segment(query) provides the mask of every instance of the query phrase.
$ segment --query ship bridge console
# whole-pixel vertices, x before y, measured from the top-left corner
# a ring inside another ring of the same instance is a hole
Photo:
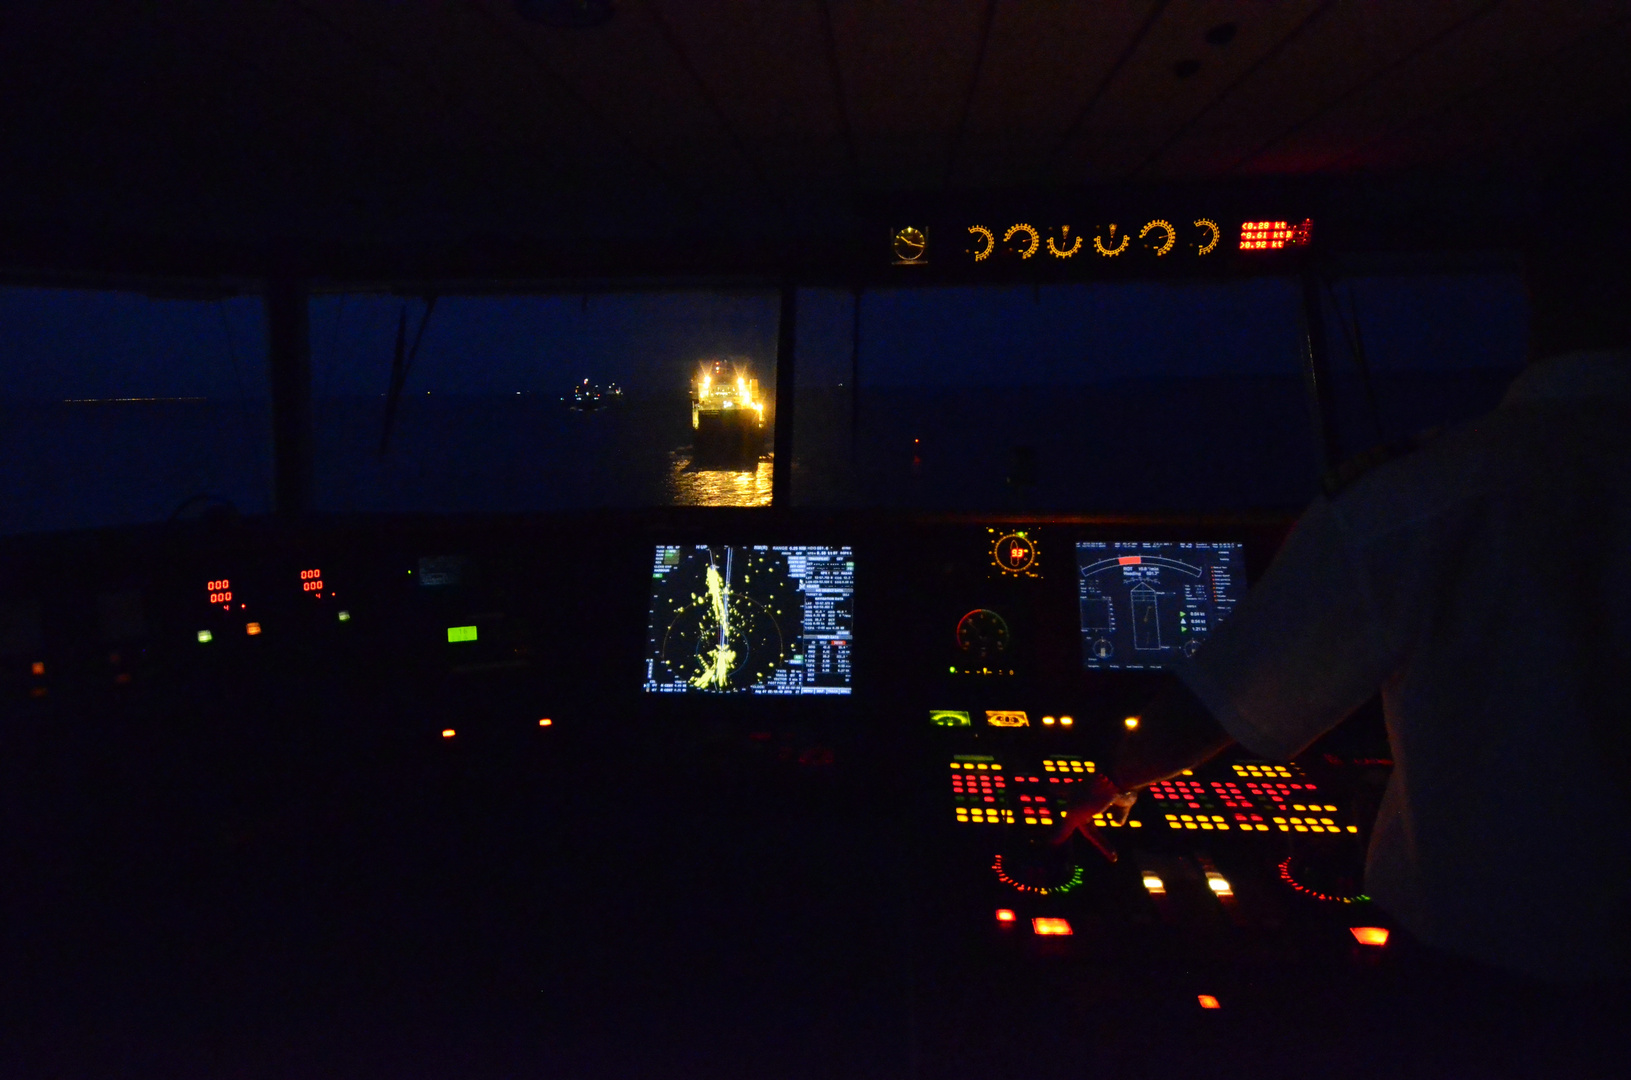
[[[560,0],[96,5],[0,4],[8,115],[0,136],[0,1076],[1000,1078],[1501,1075],[1500,1040],[1450,1036],[1460,996],[1418,994],[1426,953],[1365,893],[1365,851],[1394,760],[1375,700],[1290,762],[1231,748],[1095,823],[1113,861],[1082,839],[1048,842],[1182,663],[1231,625],[1309,500],[1499,402],[1531,338],[1524,253],[1558,261],[1577,312],[1612,311],[1599,270],[1623,268],[1624,181],[1557,144],[1624,114],[1631,29],[1621,3],[933,4]],[[1536,1030],[1589,1021],[1538,994],[1522,1003]],[[1585,186],[1547,198],[1535,177],[1561,160]],[[1513,872],[1571,876],[1538,853]]]

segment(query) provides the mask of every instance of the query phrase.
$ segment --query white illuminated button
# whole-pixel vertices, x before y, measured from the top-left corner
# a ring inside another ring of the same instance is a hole
[[[1232,896],[1232,889],[1229,882],[1217,872],[1208,871],[1206,875],[1209,887],[1213,892],[1220,896]]]
[[[1142,883],[1149,893],[1154,894],[1165,894],[1164,883],[1160,877],[1152,873],[1145,873],[1142,877]]]

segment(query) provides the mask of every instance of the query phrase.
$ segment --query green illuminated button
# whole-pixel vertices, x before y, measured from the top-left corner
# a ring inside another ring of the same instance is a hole
[[[477,626],[450,627],[447,631],[448,643],[473,642],[477,640]]]
[[[213,633],[209,630],[200,630],[197,634],[197,640],[201,643],[207,643],[213,640]]]

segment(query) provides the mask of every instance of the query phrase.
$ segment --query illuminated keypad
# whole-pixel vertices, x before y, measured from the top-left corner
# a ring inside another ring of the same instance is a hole
[[[1042,760],[1042,765],[1044,772],[1059,774],[1092,774],[1095,770],[1094,762],[1072,757],[1056,757]]]
[[[1169,828],[1211,831],[1230,831],[1230,826],[1223,815],[1189,814],[1169,814],[1163,815]]]
[[[999,824],[1014,822],[1014,812],[1008,808],[1008,782],[1000,764],[989,759],[979,760],[963,760],[950,762],[950,778],[956,821]]]

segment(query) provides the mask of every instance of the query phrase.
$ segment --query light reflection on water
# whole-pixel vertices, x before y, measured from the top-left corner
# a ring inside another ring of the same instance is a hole
[[[733,469],[692,467],[692,449],[688,446],[670,451],[669,485],[672,505],[729,506],[750,507],[769,506],[771,502],[773,463],[769,454],[762,455],[753,468]]]

